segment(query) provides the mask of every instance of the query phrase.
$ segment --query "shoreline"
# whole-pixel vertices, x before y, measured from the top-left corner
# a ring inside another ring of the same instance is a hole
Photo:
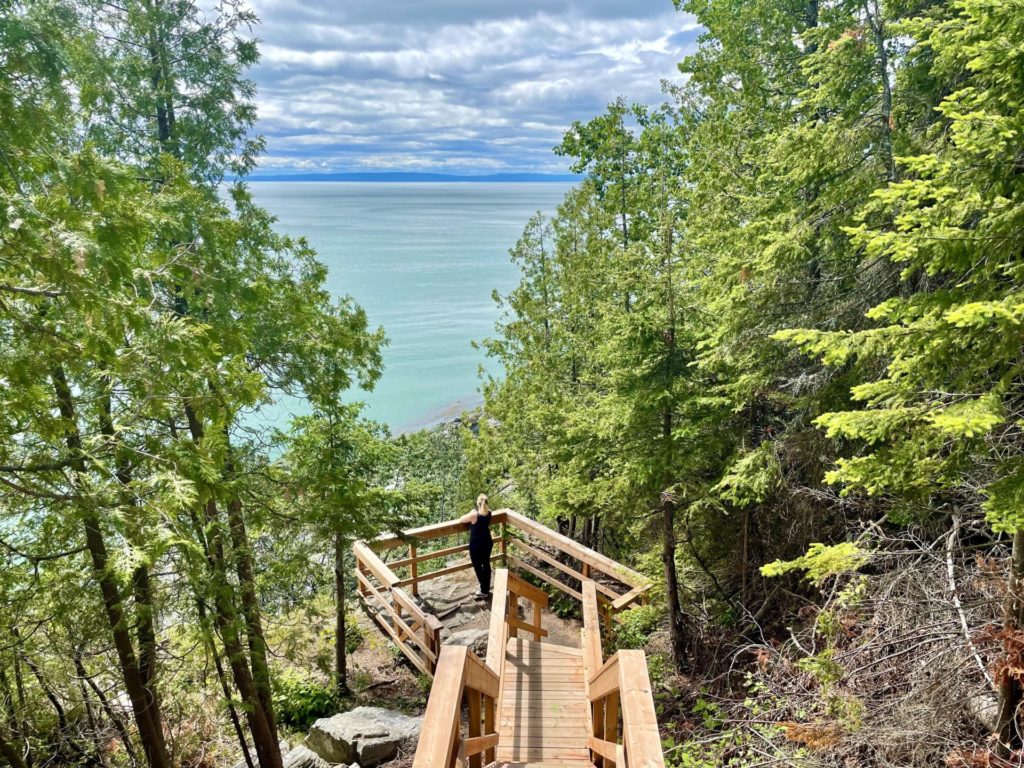
[[[461,417],[463,413],[479,408],[485,403],[482,393],[476,392],[447,405],[427,412],[423,416],[405,424],[399,425],[393,428],[393,435],[396,437],[430,429],[446,423],[452,423]]]

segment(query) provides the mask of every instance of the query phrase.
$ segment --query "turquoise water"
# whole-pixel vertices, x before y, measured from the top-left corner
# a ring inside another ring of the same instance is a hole
[[[382,325],[391,342],[384,352],[385,372],[373,391],[353,393],[353,399],[365,400],[367,416],[389,424],[396,433],[446,420],[481,402],[479,366],[497,374],[496,365],[471,343],[493,335],[499,312],[491,296],[493,289],[505,294],[518,283],[518,271],[507,255],[530,216],[539,210],[551,214],[571,185],[564,183],[456,183],[254,182],[249,186],[256,201],[277,218],[280,232],[306,236],[329,269],[328,288],[337,295],[351,295],[366,309],[372,326]],[[283,428],[294,406],[282,403],[262,414]]]

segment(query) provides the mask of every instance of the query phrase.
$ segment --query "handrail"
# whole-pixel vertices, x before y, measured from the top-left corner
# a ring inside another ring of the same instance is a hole
[[[444,645],[441,649],[434,682],[427,705],[420,737],[413,763],[413,768],[450,768],[457,759],[459,765],[468,765],[472,768],[480,768],[484,760],[488,763],[494,762],[494,752],[498,742],[495,711],[500,685],[499,677],[465,646]],[[461,706],[464,695],[468,702],[466,737],[462,736]]]
[[[392,637],[412,663],[425,674],[434,674],[440,645],[441,621],[419,608],[413,599],[418,596],[419,585],[425,581],[472,568],[469,557],[445,564],[442,559],[468,551],[468,542],[463,541],[428,552],[421,552],[418,547],[424,542],[465,534],[468,527],[457,519],[415,528],[399,533],[354,543],[359,595],[383,631]],[[491,512],[492,522],[501,526],[501,534],[491,539],[498,545],[492,559],[551,586],[587,604],[583,590],[587,581],[595,585],[598,614],[607,629],[621,610],[644,598],[650,584],[642,575],[575,541],[509,509]],[[506,587],[533,603],[532,623],[518,620],[515,603],[505,610],[509,636],[516,637],[519,630],[528,631],[538,640],[548,634],[540,626],[540,613],[547,600],[546,593],[511,573]],[[552,569],[580,582],[580,590],[575,590],[543,567]],[[386,563],[385,552],[408,546],[408,555]],[[429,561],[440,561],[440,567],[422,574],[419,566]],[[596,572],[605,576],[602,582],[594,582],[590,577]],[[519,535],[509,536],[510,529]]]
[[[596,585],[592,582],[582,582],[584,626],[582,630],[583,656],[588,698],[591,704],[589,748],[596,763],[599,757],[604,768],[665,768],[652,690],[644,651],[621,649],[602,663],[602,656]],[[621,729],[622,744],[618,743]]]
[[[492,671],[500,677],[502,663],[508,639],[509,628],[506,619],[508,611],[508,581],[509,573],[507,569],[498,569],[495,574],[487,645],[486,664]]]

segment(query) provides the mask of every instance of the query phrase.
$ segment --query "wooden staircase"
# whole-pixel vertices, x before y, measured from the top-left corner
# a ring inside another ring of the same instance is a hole
[[[508,642],[504,667],[501,679],[504,685],[499,705],[498,738],[496,758],[500,762],[592,767],[587,742],[589,734],[589,718],[582,652],[578,649],[512,637]]]
[[[541,642],[547,633],[541,625],[542,610],[547,604],[548,594],[500,568],[496,573],[486,663],[465,647],[442,645],[413,768],[665,768],[646,661],[642,651],[620,651],[603,661],[596,586],[592,580],[582,583],[583,623],[580,648]],[[519,598],[526,598],[534,607],[532,624],[519,619]],[[519,630],[533,634],[532,640],[518,637]]]
[[[486,662],[463,646],[441,645],[442,622],[416,602],[420,583],[471,568],[469,559],[452,562],[448,559],[468,551],[465,525],[455,520],[415,528],[353,545],[359,596],[371,618],[421,672],[434,678],[413,767],[420,768],[665,768],[646,661],[643,651],[621,650],[604,660],[602,649],[602,620],[606,629],[629,607],[644,600],[651,583],[639,573],[532,520],[508,509],[493,511],[491,524],[500,530],[492,560],[506,566],[495,571]],[[509,568],[528,575],[581,602],[584,621],[579,648],[543,642],[549,633],[542,627],[542,610],[548,606],[548,593],[516,576]]]

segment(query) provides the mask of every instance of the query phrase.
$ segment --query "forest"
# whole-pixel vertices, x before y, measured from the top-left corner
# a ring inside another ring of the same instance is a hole
[[[193,0],[0,0],[0,708],[0,760],[13,768],[59,765],[163,768],[283,764],[280,738],[358,699],[374,681],[356,680],[348,658],[367,632],[351,601],[352,542],[419,523],[453,519],[485,488],[494,507],[509,507],[649,576],[655,588],[614,630],[616,647],[647,650],[667,766],[674,768],[725,766],[1008,766],[1024,764],[1024,9],[1021,0],[675,0],[704,30],[657,108],[615,100],[604,114],[568,126],[555,152],[584,177],[551,216],[536,215],[510,250],[522,281],[498,301],[503,319],[482,345],[505,372],[483,383],[485,403],[472,422],[395,438],[352,403],[381,376],[385,330],[372,327],[356,298],[334,299],[325,268],[307,241],[279,234],[244,182],[263,152],[248,71],[259,59],[259,21],[241,0],[220,0],[212,12]],[[307,413],[280,430],[253,416],[281,396],[303,400]],[[405,705],[421,712],[430,681]]]

